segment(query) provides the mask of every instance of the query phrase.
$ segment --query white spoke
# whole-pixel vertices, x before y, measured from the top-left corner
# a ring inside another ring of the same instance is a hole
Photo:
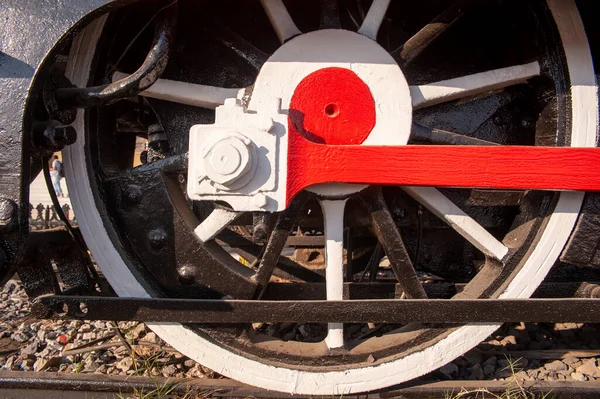
[[[390,0],[374,0],[358,32],[359,33],[372,39],[373,40],[377,40],[377,35],[390,3]]]
[[[346,200],[322,200],[321,204],[324,222],[324,231],[326,242],[326,290],[327,300],[343,300],[343,276],[344,278],[343,266],[344,259],[343,252],[343,244],[344,212]],[[328,334],[325,341],[329,349],[344,347],[343,327],[343,323],[328,323]]]
[[[237,212],[223,208],[215,208],[207,218],[195,228],[194,232],[198,239],[204,242],[212,240],[231,223],[240,216],[241,216],[243,212]]]
[[[435,188],[427,187],[419,187],[405,186],[403,188],[409,195],[447,223],[475,247],[487,256],[491,257],[498,260],[502,260],[508,252],[508,248],[493,236],[478,223],[464,212],[444,195]]]
[[[222,105],[227,98],[241,98],[244,94],[245,89],[235,88],[224,88],[190,83],[163,79],[158,79],[153,85],[139,95],[147,97],[210,109],[213,109],[220,105]],[[124,78],[127,74],[116,72],[113,75],[113,82]]]
[[[433,83],[415,86],[410,86],[410,90],[413,108],[416,109],[487,92],[500,89],[527,81],[527,80],[540,74],[540,66],[538,62],[531,63],[503,68]]]
[[[288,12],[282,0],[261,0],[261,3],[278,37],[281,43],[282,43],[297,35],[301,34],[301,32],[297,27]]]

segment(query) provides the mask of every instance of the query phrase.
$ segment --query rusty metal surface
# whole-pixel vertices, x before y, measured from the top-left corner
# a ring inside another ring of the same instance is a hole
[[[443,300],[438,299],[362,300],[336,301],[321,300],[299,301],[208,300],[135,298],[115,298],[56,296],[37,297],[32,307],[32,313],[39,318],[69,318],[129,321],[200,323],[232,323],[275,322],[318,323],[334,322],[339,323],[392,323],[404,324],[413,322],[430,323],[465,323],[520,322],[577,322],[600,323],[600,299],[561,298],[557,299],[501,299]],[[68,309],[63,315],[65,304]]]

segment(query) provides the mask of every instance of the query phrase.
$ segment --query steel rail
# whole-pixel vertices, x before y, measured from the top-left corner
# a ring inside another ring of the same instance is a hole
[[[170,395],[197,397],[226,398],[284,398],[305,399],[313,396],[294,395],[259,389],[228,379],[175,379],[160,377],[119,376],[92,374],[73,374],[50,372],[15,372],[0,372],[0,391],[3,396],[18,399],[22,398],[41,397],[52,399],[77,398],[81,397],[92,398],[113,398],[117,395],[133,394],[143,392],[148,393],[162,387],[172,387]],[[370,393],[367,397],[375,399],[393,398],[416,399],[435,399],[446,398],[449,393],[457,393],[463,390],[469,391],[486,390],[495,394],[502,394],[508,388],[517,388],[513,381],[482,381],[462,380],[432,382],[418,381]],[[538,382],[519,382],[525,391],[541,394],[550,392],[553,398],[587,399],[596,398],[600,395],[600,382],[595,381],[581,382],[553,381],[540,381]],[[343,395],[344,398],[365,398],[365,393],[356,395]]]

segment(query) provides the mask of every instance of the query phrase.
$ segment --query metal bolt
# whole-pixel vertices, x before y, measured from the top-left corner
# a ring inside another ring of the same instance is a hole
[[[179,282],[183,285],[190,285],[194,283],[196,279],[196,275],[195,272],[194,267],[191,266],[186,264],[181,266],[177,269],[177,271],[179,278]]]
[[[128,204],[132,205],[137,204],[141,201],[143,194],[141,187],[140,187],[136,185],[128,185],[125,189],[123,195],[123,200]]]
[[[14,202],[10,200],[6,199],[0,199],[0,228],[5,231],[11,229],[15,226],[16,212],[16,206]]]
[[[77,137],[75,128],[72,126],[66,126],[60,125],[57,121],[53,121],[49,123],[44,131],[44,136],[46,143],[47,149],[53,151],[53,152],[62,150],[64,147],[75,143]]]
[[[209,148],[204,155],[204,168],[209,179],[216,183],[223,185],[228,185],[233,183],[245,175],[251,169],[253,152],[252,142],[245,137],[229,136],[218,141]]]
[[[264,209],[266,206],[268,202],[268,200],[266,196],[262,194],[257,194],[253,196],[252,201],[253,205],[258,208]]]
[[[523,118],[521,121],[521,126],[524,128],[529,128],[533,126],[533,120],[530,118]]]
[[[162,229],[159,229],[161,228],[150,231],[148,234],[148,239],[151,247],[152,247],[156,249],[160,249],[164,247],[166,245],[168,237],[166,232]]]

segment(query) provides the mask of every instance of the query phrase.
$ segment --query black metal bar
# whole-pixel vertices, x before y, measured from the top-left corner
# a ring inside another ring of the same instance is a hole
[[[472,137],[438,129],[433,129],[413,122],[411,130],[410,143],[423,143],[445,145],[469,145],[492,146],[496,146],[500,144]]]
[[[55,93],[55,98],[60,107],[71,108],[86,108],[110,104],[121,99],[135,96],[154,84],[164,70],[168,62],[170,49],[174,38],[177,18],[177,0],[175,0],[162,9],[159,14],[152,46],[143,64],[132,74],[120,80],[106,85],[84,88],[58,88]]]
[[[427,298],[426,293],[418,278],[407,251],[400,233],[387,206],[380,187],[373,186],[363,192],[361,198],[371,214],[373,229],[383,249],[390,260],[390,264],[397,278],[408,298]],[[377,269],[372,269],[370,276],[374,282],[375,273]],[[375,259],[378,265],[380,259]]]
[[[115,298],[51,296],[37,298],[32,308],[33,314],[40,319],[48,317],[129,321],[198,323],[296,322],[301,323],[324,323],[328,322],[351,323],[371,322],[376,323],[452,323],[541,322],[580,322],[595,323],[600,322],[600,299],[528,299],[422,300],[365,300],[331,301],[324,300],[302,301],[207,300],[158,299],[150,298]],[[58,314],[65,309],[65,304],[68,309],[66,313]]]

